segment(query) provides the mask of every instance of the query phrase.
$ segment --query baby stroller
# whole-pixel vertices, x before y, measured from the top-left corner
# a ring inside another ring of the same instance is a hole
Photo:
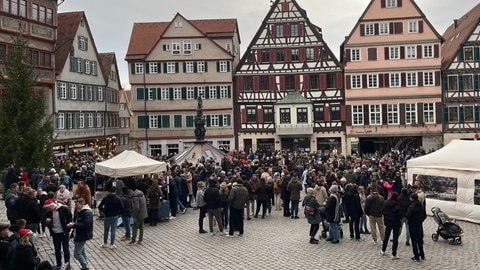
[[[326,213],[324,208],[320,210],[321,215],[322,219],[321,223],[322,225],[321,238],[327,239],[327,234],[329,230],[329,224],[326,220]],[[340,238],[343,238],[343,232],[342,227],[340,222],[339,225],[339,230]]]
[[[462,229],[458,224],[456,224],[454,219],[452,219],[439,208],[434,206],[431,210],[433,214],[433,217],[438,226],[437,232],[432,234],[432,241],[438,241],[440,235],[443,239],[449,240],[450,244],[459,245],[463,242],[461,238],[465,235]]]

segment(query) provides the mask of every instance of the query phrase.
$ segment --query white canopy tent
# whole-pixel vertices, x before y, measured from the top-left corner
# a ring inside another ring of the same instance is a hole
[[[157,173],[162,172],[167,170],[167,164],[164,162],[157,161],[142,155],[132,150],[126,150],[121,153],[105,161],[101,162],[95,164],[95,173],[112,177],[124,177],[141,175],[146,174]]]
[[[480,151],[480,141],[454,140],[442,148],[432,153],[416,158],[407,161],[407,171],[409,183],[413,183],[414,179],[422,182],[424,191],[427,198],[427,213],[431,214],[430,209],[435,206],[440,208],[452,218],[478,223],[480,223],[480,163],[477,159],[477,156]]]

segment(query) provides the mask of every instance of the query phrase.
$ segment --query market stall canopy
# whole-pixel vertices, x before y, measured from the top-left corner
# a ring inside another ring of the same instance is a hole
[[[196,165],[201,157],[204,157],[205,159],[209,158],[213,159],[216,163],[221,163],[222,159],[225,158],[226,154],[220,150],[208,143],[202,142],[195,142],[192,146],[186,149],[182,152],[174,156],[173,158],[176,164],[181,164],[186,161],[195,165]]]
[[[124,177],[141,175],[145,174],[158,173],[167,170],[167,164],[164,162],[157,161],[142,155],[132,150],[126,150],[121,153],[107,160],[102,162],[96,163],[95,168],[95,173],[112,177]]]

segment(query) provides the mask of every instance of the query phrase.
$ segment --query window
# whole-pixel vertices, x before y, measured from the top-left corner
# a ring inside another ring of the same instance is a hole
[[[181,51],[181,43],[178,41],[172,41],[172,47],[171,54],[174,55],[180,55]]]
[[[34,3],[32,3],[32,12],[31,16],[33,20],[38,21],[39,11],[39,5]],[[8,5],[8,1],[4,0],[3,4],[4,4],[3,10],[6,11],[5,3],[6,4]]]
[[[156,98],[156,88],[149,88],[148,91],[148,100],[155,100]]]
[[[387,23],[379,23],[379,34],[382,35],[388,35],[390,32],[389,25],[388,21]]]
[[[70,92],[69,90],[70,94],[70,99],[75,100],[77,99],[77,84],[70,84],[70,90],[69,88]]]
[[[406,58],[409,59],[413,59],[417,58],[417,49],[416,45],[408,45],[406,48]]]
[[[195,43],[195,50],[201,50],[201,43]]]
[[[219,115],[213,114],[215,115],[211,115],[210,118],[210,125],[213,126],[219,126]]]
[[[226,61],[219,61],[219,72],[226,72],[230,71],[228,69],[228,62]]]
[[[74,127],[74,117],[73,113],[67,113],[67,120],[66,118],[67,124],[66,122],[67,126],[67,129],[73,129]]]
[[[280,123],[282,124],[291,123],[290,108],[280,108]]]
[[[169,100],[169,88],[161,88],[161,100]]]
[[[388,8],[392,8],[397,7],[397,0],[386,0],[386,7]]]
[[[85,128],[85,117],[84,113],[79,113],[78,117],[78,121],[79,125],[78,128]]]
[[[247,109],[247,123],[256,123],[257,121],[257,109],[254,107],[250,107],[248,108]]]
[[[295,75],[286,75],[285,78],[285,89],[288,90],[295,90]]]
[[[163,44],[163,51],[170,51],[170,44]]]
[[[424,122],[427,124],[431,124],[436,122],[435,113],[435,103],[424,103],[423,106],[423,112]]]
[[[373,24],[365,24],[364,27],[365,35],[374,35],[375,33],[375,25]]]
[[[89,128],[93,128],[94,124],[94,120],[93,113],[88,113],[87,120],[87,125]]]
[[[61,84],[60,82],[58,86],[59,88],[59,98],[62,99],[67,99],[67,87],[66,83],[61,82]]]
[[[187,87],[186,90],[186,99],[189,100],[193,100],[195,98],[194,95],[194,87]]]
[[[319,89],[319,76],[316,74],[313,74],[309,75],[310,90],[311,89]]]
[[[400,87],[401,85],[401,74],[399,73],[390,73],[389,76],[389,86],[392,87]]]
[[[368,83],[368,88],[378,88],[378,74],[369,74],[367,75]]]
[[[285,57],[284,50],[282,49],[277,49],[276,52],[276,61],[279,62],[283,62],[285,61]]]
[[[218,141],[218,148],[221,149],[225,150],[229,150],[231,149],[230,142],[231,141]],[[224,118],[225,120],[225,117]]]
[[[93,76],[97,75],[97,62],[95,61],[91,61],[91,75],[95,75]]]
[[[474,122],[474,110],[473,106],[464,106],[464,121],[467,122]]]
[[[197,90],[197,95],[203,98],[205,98],[205,87],[203,86],[199,86]]]
[[[174,62],[168,62],[167,65],[167,73],[170,74],[176,73],[176,66]]]
[[[216,86],[210,86],[209,89],[209,99],[216,99]]]
[[[89,85],[87,89],[87,97],[89,101],[93,101],[93,86]]]
[[[340,110],[340,105],[332,105],[330,106],[331,116],[331,120],[334,121],[340,121],[341,117]]]
[[[224,85],[223,85],[221,86],[220,87],[220,97],[221,99],[225,99],[229,98],[229,91],[228,86]]]
[[[79,99],[81,100],[85,100],[85,95],[86,97],[85,90],[85,85],[79,85]]]
[[[57,116],[57,129],[61,130],[65,129],[65,117],[64,113],[58,113]]]
[[[45,14],[46,8],[44,6],[40,6],[39,18],[38,21],[44,23],[46,22],[46,12]]]
[[[474,61],[474,48],[470,46],[468,47],[464,47],[463,51],[464,53],[464,61],[465,61],[469,62]]]
[[[405,104],[405,123],[408,124],[414,124],[418,123],[417,118],[417,104],[415,103],[408,103],[410,104]]]
[[[299,35],[299,25],[295,23],[292,23],[290,26],[290,35],[295,37]]]
[[[263,115],[264,123],[274,123],[274,111],[272,107],[264,107],[263,110]]]
[[[90,74],[91,72],[90,73],[91,69],[90,62],[89,60],[85,60],[85,74]]]
[[[182,123],[182,115],[174,115],[174,127],[177,128],[182,128],[183,124]]]
[[[276,36],[277,37],[283,37],[284,35],[284,28],[283,24],[277,24],[276,26],[275,24]]]
[[[156,115],[150,115],[149,118],[149,128],[157,128],[159,127],[158,122],[158,118],[160,118]]]
[[[352,105],[352,125],[363,125],[364,123],[364,118],[363,105]]]
[[[144,72],[144,64],[142,63],[135,63],[135,74],[143,74]]]
[[[259,84],[260,90],[269,90],[269,77],[264,75],[265,76],[260,76],[259,79]]]
[[[307,108],[297,108],[297,123],[308,123],[308,112]]]
[[[88,47],[88,40],[87,38],[83,36],[79,36],[78,39],[79,45],[79,49],[83,51],[87,51]]]
[[[450,91],[458,91],[458,76],[456,75],[452,75],[448,76],[448,84],[447,89]]]
[[[459,122],[459,116],[458,107],[448,107],[448,121],[451,122]]]
[[[359,48],[354,48],[356,49],[351,49],[351,55],[350,57],[351,61],[361,61],[361,52]]]
[[[314,48],[306,48],[306,59],[309,60],[314,60]]]
[[[192,54],[192,42],[190,40],[187,40],[183,41],[183,53],[184,55],[188,55]]]
[[[415,72],[409,72],[407,73],[406,74],[406,86],[409,87],[414,87],[418,85],[417,82],[417,73]]]
[[[261,61],[262,63],[266,63],[270,62],[270,53],[268,49],[263,49],[265,50],[261,50]],[[279,61],[278,58],[277,61]]]
[[[77,72],[79,73],[83,73],[83,62],[81,58],[77,58]],[[143,66],[142,69],[143,71]]]
[[[102,114],[100,113],[96,113],[96,127],[102,127],[103,123],[102,122],[103,117],[102,119]]]
[[[463,75],[463,90],[472,90],[474,89],[473,82],[473,75],[471,74],[467,74]]]
[[[429,71],[431,72],[424,72],[423,75],[423,82],[424,86],[434,86],[435,84],[435,76],[433,71]]]
[[[416,21],[409,21],[408,24],[408,33],[418,33],[419,31],[419,22],[415,20]]]
[[[381,105],[379,104],[372,104],[374,105],[369,105],[370,119],[369,118],[370,125],[380,125],[382,124],[381,117],[382,113],[381,112]]]
[[[150,62],[149,65],[149,73],[158,73],[158,64],[155,62]]]
[[[294,62],[298,62],[299,60],[299,49],[292,49],[291,52],[291,61]]]
[[[182,98],[182,92],[180,87],[175,87],[173,90],[173,99],[176,100],[181,100]]]
[[[394,47],[389,47],[389,59],[392,60],[400,59],[400,47],[398,46],[392,46]]]
[[[186,62],[185,65],[185,72],[188,73],[194,73],[194,63],[192,62]]]
[[[362,76],[360,75],[351,75],[351,85],[352,89],[361,89],[362,87]]]
[[[26,17],[26,0],[4,0],[3,3],[3,11],[12,14],[17,15],[21,17]]]
[[[200,73],[204,73],[205,71],[205,62],[197,62],[197,72]]]
[[[324,109],[323,105],[321,106],[315,106],[314,109],[314,121],[317,122],[323,122],[324,120]]]
[[[388,125],[395,125],[399,124],[399,105],[397,104],[387,104],[387,121]]]
[[[426,58],[433,58],[434,56],[434,46],[430,44],[428,45],[423,45],[423,57]]]
[[[327,89],[335,89],[337,87],[336,84],[337,80],[336,75],[335,73],[328,73],[326,79],[327,77],[326,85]]]

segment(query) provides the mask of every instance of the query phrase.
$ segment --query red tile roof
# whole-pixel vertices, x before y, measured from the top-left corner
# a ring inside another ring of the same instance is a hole
[[[61,73],[68,58],[74,41],[77,30],[79,26],[84,13],[80,11],[81,12],[76,12],[58,13],[58,19],[57,38],[55,58],[56,66],[56,73],[59,74]]]
[[[468,39],[480,22],[480,3],[479,3],[459,19],[447,28],[443,35],[444,41],[442,48],[442,65],[445,69],[450,65],[457,55],[460,48]]]

